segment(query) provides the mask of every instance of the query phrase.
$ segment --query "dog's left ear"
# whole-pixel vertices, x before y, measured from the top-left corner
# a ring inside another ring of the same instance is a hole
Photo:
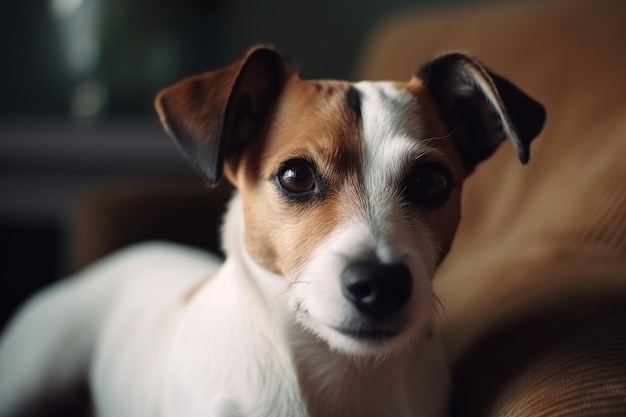
[[[474,58],[462,53],[451,53],[439,57],[421,67],[417,72],[434,100],[448,128],[464,162],[467,175],[471,173],[478,163],[490,156],[507,137],[511,140],[520,160],[524,165],[529,159],[531,142],[540,132],[544,124],[546,116],[543,106],[505,79],[488,70]]]
[[[165,130],[177,143],[185,155],[211,186],[215,186],[222,176],[224,159],[242,150],[255,135],[281,93],[286,80],[296,72],[279,54],[270,47],[258,46],[250,49],[242,58],[228,66],[217,70],[189,77],[161,91],[155,99],[155,106]]]

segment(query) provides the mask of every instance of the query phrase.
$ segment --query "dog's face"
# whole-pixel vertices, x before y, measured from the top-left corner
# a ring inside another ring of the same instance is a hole
[[[424,66],[408,83],[374,82],[302,81],[275,51],[260,46],[229,67],[186,80],[162,92],[156,104],[166,128],[210,183],[216,183],[223,171],[240,192],[244,211],[246,250],[260,266],[285,278],[285,296],[297,322],[338,350],[354,354],[381,354],[408,346],[435,313],[436,305],[430,284],[435,270],[449,249],[460,217],[460,195],[463,179],[508,136],[513,140],[521,160],[527,160],[529,143],[542,127],[544,114],[541,106],[470,58],[460,54],[447,55]],[[508,114],[502,100],[513,93],[515,107],[523,109],[524,116]],[[525,125],[521,129],[512,122],[522,117]],[[504,89],[497,90],[495,82],[504,83]]]
[[[288,282],[286,293],[291,307],[301,323],[338,349],[360,352],[378,351],[406,342],[431,315],[434,305],[430,282],[436,267],[450,246],[459,218],[459,200],[464,171],[459,155],[433,109],[421,82],[416,79],[408,84],[377,83],[313,82],[294,78],[288,81],[265,132],[226,167],[226,174],[240,191],[244,206],[247,248],[254,259],[264,267],[284,277]]]

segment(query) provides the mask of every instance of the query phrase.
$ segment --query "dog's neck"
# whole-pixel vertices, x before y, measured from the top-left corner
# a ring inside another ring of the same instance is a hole
[[[228,261],[234,263],[240,270],[237,276],[246,280],[246,285],[252,285],[256,293],[262,294],[261,301],[265,303],[265,308],[271,310],[274,316],[278,313],[280,317],[271,317],[275,320],[285,321],[287,314],[287,310],[285,304],[276,305],[286,281],[280,276],[268,271],[255,262],[249,254],[245,246],[245,239],[244,235],[245,225],[242,199],[236,192],[229,204],[222,230],[222,245]]]
[[[283,291],[285,283],[284,278],[268,271],[257,264],[246,251],[244,240],[244,218],[241,198],[236,194],[230,203],[223,230],[223,244],[228,263],[238,269],[237,279],[243,280],[240,285],[252,286],[254,294],[260,294],[256,311],[268,316],[260,320],[268,335],[267,340],[273,343],[272,349],[281,357],[279,361],[287,368],[294,370],[302,398],[310,416],[358,415],[362,416],[399,415],[404,416],[439,415],[440,410],[434,409],[442,403],[444,392],[433,392],[432,387],[446,386],[438,380],[448,377],[441,374],[443,358],[436,339],[419,341],[408,351],[386,356],[366,358],[355,357],[331,350],[328,345],[294,323],[289,312]],[[430,362],[425,362],[422,358],[429,358]]]
[[[437,341],[419,342],[412,346],[410,350],[383,356],[365,357],[349,356],[343,353],[330,350],[326,344],[319,340],[311,340],[311,336],[299,334],[292,345],[293,358],[302,395],[311,416],[403,416],[412,417],[445,415],[440,408],[445,401],[446,392],[438,388],[447,385],[447,376],[441,372],[444,359]]]

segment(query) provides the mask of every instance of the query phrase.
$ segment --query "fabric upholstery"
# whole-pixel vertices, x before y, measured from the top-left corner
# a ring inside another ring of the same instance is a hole
[[[466,353],[458,365],[455,373],[456,387],[453,397],[453,416],[515,417],[520,416],[536,417],[563,416],[571,417],[618,416],[626,415],[626,296],[592,302],[587,301],[533,314],[490,334],[487,339]]]

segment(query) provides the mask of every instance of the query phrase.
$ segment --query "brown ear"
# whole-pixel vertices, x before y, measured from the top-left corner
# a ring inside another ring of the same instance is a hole
[[[165,130],[174,139],[190,162],[203,176],[211,186],[216,185],[222,176],[224,159],[243,149],[254,136],[280,95],[286,80],[294,72],[279,54],[269,47],[258,46],[252,48],[239,60],[224,68],[186,78],[160,92],[155,99],[155,106]]]
[[[467,174],[471,173],[478,163],[490,156],[506,138],[510,138],[520,160],[524,165],[530,158],[530,143],[540,132],[544,124],[546,116],[543,106],[531,98],[507,80],[489,71],[475,59],[462,53],[450,53],[437,58],[421,67],[417,74],[423,81],[436,103],[442,116],[463,159]]]

